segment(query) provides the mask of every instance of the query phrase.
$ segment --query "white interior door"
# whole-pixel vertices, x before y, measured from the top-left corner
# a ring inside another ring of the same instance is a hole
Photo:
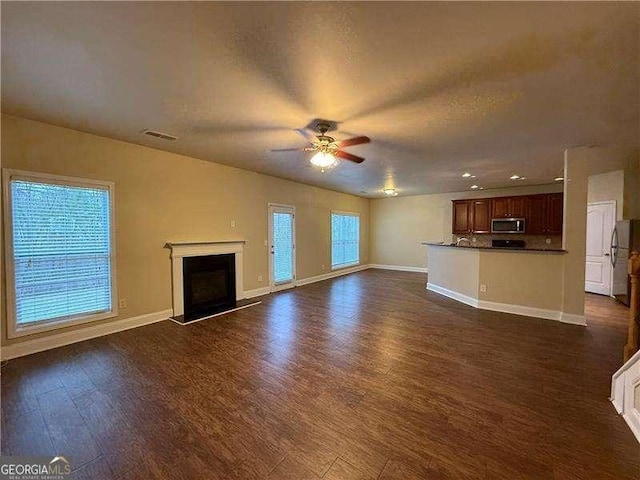
[[[269,208],[269,252],[270,290],[273,292],[289,288],[295,286],[295,272],[296,268],[295,253],[295,212],[294,207],[282,205],[275,205],[271,204]]]
[[[605,295],[611,295],[612,273],[610,254],[610,244],[612,232],[615,225],[616,207],[615,201],[589,203],[587,207],[587,228],[586,251],[585,284],[585,291]]]

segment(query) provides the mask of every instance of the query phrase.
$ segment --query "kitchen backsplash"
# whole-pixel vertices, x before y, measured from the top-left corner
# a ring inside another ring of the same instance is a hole
[[[466,238],[471,241],[473,246],[484,247],[492,247],[492,240],[496,239],[501,240],[505,239],[514,240],[524,240],[526,243],[526,248],[557,249],[562,249],[562,235],[552,235],[548,236],[538,235],[514,234],[470,234],[468,235],[452,235],[452,243],[456,243],[459,238]],[[549,239],[551,243],[546,243],[547,239]],[[476,241],[472,242],[475,237]]]

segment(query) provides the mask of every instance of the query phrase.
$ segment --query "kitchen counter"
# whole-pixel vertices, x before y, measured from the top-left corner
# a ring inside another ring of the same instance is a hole
[[[448,297],[476,308],[574,323],[584,324],[584,318],[577,319],[575,315],[567,315],[562,312],[563,273],[566,251],[518,248],[480,247],[458,247],[453,244],[422,242],[427,248],[428,290]]]
[[[423,245],[437,247],[441,247],[463,249],[470,249],[491,251],[504,252],[522,252],[537,253],[560,254],[566,254],[567,250],[558,249],[532,248],[506,247],[495,247],[481,246],[465,245],[457,246],[456,244],[440,242],[421,242]]]

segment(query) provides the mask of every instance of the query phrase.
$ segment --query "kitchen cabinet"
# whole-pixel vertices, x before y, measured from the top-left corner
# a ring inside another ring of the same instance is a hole
[[[491,233],[491,218],[525,218],[525,233],[533,235],[557,235],[562,234],[563,218],[563,193],[558,193],[536,195],[457,200],[453,200],[453,215],[452,234]]]
[[[494,198],[492,202],[492,218],[521,218],[525,216],[525,197],[521,196],[516,197],[502,197]]]
[[[525,217],[525,230],[527,234],[542,235],[546,233],[547,225],[548,224],[547,217],[548,206],[547,195],[533,195],[527,197],[526,201],[527,211]]]
[[[471,211],[473,219],[472,224],[472,229],[473,233],[491,233],[491,213],[492,201],[489,199],[477,199],[471,201]]]
[[[453,234],[484,233],[490,233],[491,229],[491,199],[471,199],[469,200],[459,200],[453,201],[453,209],[452,230]]]
[[[548,194],[534,195],[526,197],[526,214],[525,218],[526,224],[526,233],[534,235],[551,235],[562,234],[563,214],[563,193]]]
[[[544,233],[551,234],[562,234],[563,228],[563,193],[555,193],[547,195],[547,231]]]
[[[457,200],[453,202],[453,213],[452,230],[453,234],[463,234],[470,233],[472,226],[471,206],[469,200]]]

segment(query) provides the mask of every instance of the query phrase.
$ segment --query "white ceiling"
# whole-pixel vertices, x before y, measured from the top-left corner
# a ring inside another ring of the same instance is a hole
[[[363,196],[380,196],[383,187],[395,187],[402,195],[467,190],[474,181],[486,188],[514,185],[550,183],[561,172],[563,148],[585,144],[638,146],[640,135],[640,3],[357,3],[246,3],[2,2],[2,112]],[[361,165],[344,162],[324,174],[310,166],[305,153],[269,153],[270,149],[306,146],[303,138],[292,129],[306,126],[314,117],[340,121],[337,139],[366,134],[373,142],[347,150],[367,158]],[[140,135],[146,127],[179,136],[173,143]],[[515,183],[507,178],[515,172],[528,178]],[[460,177],[465,170],[478,175],[471,181]]]

